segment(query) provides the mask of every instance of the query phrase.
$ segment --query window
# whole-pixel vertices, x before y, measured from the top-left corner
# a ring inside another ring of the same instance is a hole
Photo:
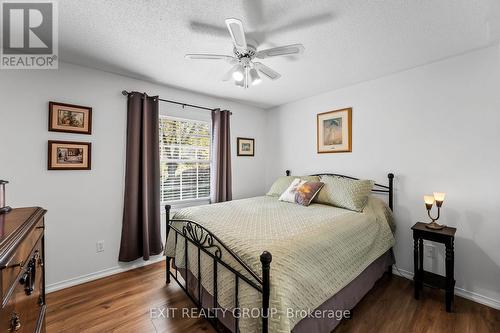
[[[206,122],[160,116],[160,144],[161,184],[160,188],[161,192],[161,202],[168,202],[184,200],[204,199],[208,199],[210,195],[210,143],[211,139],[210,130],[210,124]]]

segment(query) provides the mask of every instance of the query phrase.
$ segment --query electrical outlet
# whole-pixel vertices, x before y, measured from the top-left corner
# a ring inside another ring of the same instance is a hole
[[[96,252],[103,252],[104,250],[104,240],[101,240],[96,242]]]
[[[436,258],[436,247],[432,245],[424,244],[424,251],[425,257],[432,258]]]

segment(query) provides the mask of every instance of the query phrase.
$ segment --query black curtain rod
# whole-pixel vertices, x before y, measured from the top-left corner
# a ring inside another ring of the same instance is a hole
[[[169,100],[158,98],[161,101],[174,104],[180,105],[184,107],[186,106],[201,109],[207,110],[211,111],[216,109],[215,108],[211,108],[205,107],[200,106],[191,104],[183,103],[171,100]],[[121,95],[128,96],[130,93],[125,90],[123,90]],[[231,113],[232,115],[232,112]]]

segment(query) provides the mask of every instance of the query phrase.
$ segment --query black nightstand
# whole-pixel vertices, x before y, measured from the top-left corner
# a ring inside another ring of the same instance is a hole
[[[456,228],[446,227],[441,230],[437,230],[426,228],[426,223],[418,222],[411,228],[413,230],[414,248],[414,293],[415,299],[419,299],[419,292],[423,289],[423,284],[445,290],[445,295],[446,311],[451,313],[451,306],[454,296],[454,287],[455,283],[454,276],[454,237],[456,232]],[[442,276],[431,272],[424,271],[423,266],[423,240],[427,240],[444,244],[446,248],[446,256],[445,260],[446,268],[446,276]]]

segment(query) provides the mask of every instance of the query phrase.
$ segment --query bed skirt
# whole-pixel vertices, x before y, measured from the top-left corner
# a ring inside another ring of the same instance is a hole
[[[389,266],[395,263],[394,257],[391,249],[385,253],[373,262],[357,277],[332,297],[319,306],[316,310],[326,310],[330,309],[341,310],[352,310],[359,301],[371,290],[374,285],[383,275],[387,270]],[[339,319],[326,317],[321,319],[311,318],[305,318],[298,322],[292,330],[293,333],[308,333],[312,332],[325,333],[329,333],[340,323]]]
[[[369,265],[363,272],[331,298],[326,301],[315,310],[352,310],[355,306],[371,289],[387,270],[388,266],[394,264],[395,260],[391,249],[382,255]],[[340,323],[340,319],[324,317],[325,318],[308,318],[306,317],[297,323],[291,333],[308,333],[312,332],[323,333],[330,333]],[[224,332],[234,332],[235,323],[234,317],[227,315],[218,319],[217,330]],[[213,297],[202,286],[201,297],[201,303],[204,308],[213,308]],[[198,282],[196,277],[189,271],[188,287],[190,295],[198,295]],[[185,269],[177,268],[180,274],[185,280]]]

